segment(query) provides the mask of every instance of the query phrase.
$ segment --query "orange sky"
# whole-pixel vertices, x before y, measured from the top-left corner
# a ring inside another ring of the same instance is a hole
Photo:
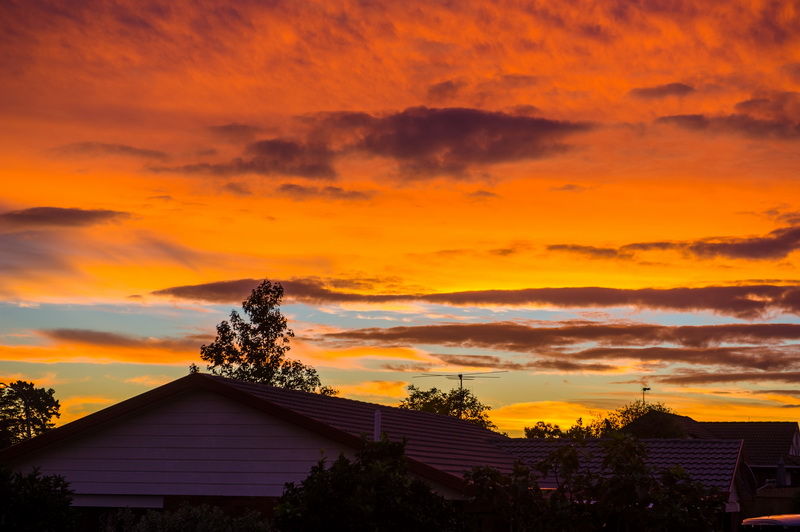
[[[298,335],[292,351],[347,396],[396,405],[407,382],[446,387],[452,382],[413,378],[427,371],[509,371],[498,378],[471,382],[476,395],[492,407],[496,423],[514,435],[540,418],[564,424],[640,397],[643,382],[652,388],[651,397],[699,419],[793,419],[800,402],[800,276],[797,271],[800,245],[800,15],[795,1],[707,3],[673,0],[593,2],[220,2],[80,2],[27,0],[0,4],[0,176],[0,382],[23,378],[56,388],[67,421],[182,375],[223,318],[262,277],[284,283],[285,311]]]

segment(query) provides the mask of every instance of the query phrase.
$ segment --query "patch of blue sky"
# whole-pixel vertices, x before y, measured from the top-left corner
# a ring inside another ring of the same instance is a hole
[[[206,332],[213,333],[215,325],[226,316],[198,308],[179,308],[172,306],[147,306],[134,304],[124,305],[85,305],[43,304],[33,307],[22,307],[12,304],[0,303],[0,343],[7,345],[33,345],[41,343],[41,338],[34,334],[35,330],[56,329],[84,329],[140,336],[164,337],[173,336],[182,332]]]

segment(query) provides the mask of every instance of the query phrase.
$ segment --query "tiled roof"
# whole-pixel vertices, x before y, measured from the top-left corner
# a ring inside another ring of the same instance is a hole
[[[367,435],[371,440],[374,430],[375,410],[381,410],[381,430],[391,440],[407,439],[406,455],[441,470],[461,478],[464,472],[474,466],[489,466],[508,471],[515,459],[505,451],[493,445],[490,441],[509,438],[454,417],[415,411],[336,397],[331,397],[223,378],[207,376],[251,395],[274,403],[299,414],[326,424],[356,436]]]
[[[647,464],[656,469],[663,469],[679,465],[688,473],[693,480],[698,481],[709,487],[716,487],[725,492],[730,491],[735,475],[741,450],[741,442],[730,440],[663,439],[642,440],[647,447],[648,453]],[[510,439],[495,441],[496,445],[518,456],[532,467],[547,458],[549,454],[564,445],[577,445],[580,449],[582,445],[571,440],[553,439]],[[603,455],[602,440],[586,440],[584,450],[589,470],[597,473],[601,472]],[[540,487],[555,487],[555,482],[552,477],[546,477],[540,480]]]
[[[679,433],[682,437],[700,439],[718,439],[715,435],[702,424],[687,416],[657,411],[651,411],[644,414],[621,429],[642,438],[667,438],[676,437]]]
[[[797,422],[778,422],[756,421],[754,422],[698,422],[717,438],[730,439],[740,439],[744,441],[744,451],[746,460],[753,466],[776,466],[780,460],[790,454],[798,426]]]

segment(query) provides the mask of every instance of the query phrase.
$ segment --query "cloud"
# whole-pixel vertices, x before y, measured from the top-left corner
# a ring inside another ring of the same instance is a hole
[[[0,213],[0,228],[25,229],[44,227],[79,227],[95,225],[130,218],[130,213],[103,209],[86,210],[78,208],[35,207],[21,210]]]
[[[629,91],[630,96],[641,99],[658,99],[670,96],[685,96],[694,92],[695,90],[693,87],[682,83],[671,83],[667,84],[650,87],[636,88]]]
[[[751,260],[766,260],[783,259],[800,248],[800,226],[794,225],[773,230],[765,236],[755,237],[724,237],[708,238],[685,242],[642,242],[626,244],[617,248],[602,248],[572,244],[557,244],[546,247],[550,251],[560,251],[580,254],[592,258],[625,259],[635,259],[635,252],[660,251],[680,251],[702,259],[711,259],[717,257]]]
[[[292,140],[275,138],[256,142],[248,145],[242,157],[237,158],[227,163],[202,163],[185,165],[176,167],[150,167],[151,172],[175,172],[193,174],[204,174],[222,177],[250,174],[265,175],[282,175],[302,177],[314,179],[329,179],[338,176],[333,165],[334,154],[325,144],[317,143],[309,144]]]
[[[757,118],[744,114],[735,114],[715,116],[708,116],[700,114],[674,115],[656,118],[656,123],[669,124],[692,131],[705,131],[737,134],[757,139],[800,140],[800,123],[793,120],[765,119]]]
[[[208,127],[209,131],[216,137],[226,142],[237,144],[244,144],[254,141],[257,135],[261,133],[263,129],[258,127],[244,124],[233,123],[222,125]]]
[[[112,144],[97,142],[82,142],[64,145],[54,148],[49,151],[55,155],[64,157],[71,156],[88,156],[92,157],[103,156],[122,156],[138,158],[162,160],[168,158],[168,154],[162,151],[144,148],[140,148],[121,144]]]
[[[613,248],[601,248],[592,246],[570,245],[550,245],[546,247],[548,251],[564,251],[578,254],[593,258],[611,259],[616,258],[631,259],[632,255]]]
[[[550,191],[565,192],[581,192],[587,189],[585,187],[574,184],[566,184],[559,187],[550,187]]]
[[[355,137],[351,148],[373,156],[386,157],[397,161],[401,174],[409,178],[417,178],[441,175],[464,177],[477,167],[507,162],[538,159],[559,154],[570,148],[561,141],[569,135],[591,129],[590,124],[554,120],[467,108],[438,108],[417,107],[379,117],[359,113],[339,113],[328,115],[322,124],[329,131],[345,130]]]
[[[800,372],[796,371],[789,371],[787,372],[742,372],[734,373],[686,372],[670,375],[653,377],[656,381],[672,384],[686,385],[689,384],[715,384],[735,382],[782,382],[794,384],[800,383]]]
[[[427,94],[427,99],[436,103],[447,101],[454,99],[466,85],[465,81],[455,80],[447,80],[442,82],[434,84],[428,87]]]
[[[72,329],[62,328],[60,329],[45,329],[37,331],[40,335],[53,341],[70,344],[79,344],[112,348],[133,349],[155,349],[173,351],[198,351],[202,344],[213,341],[213,337],[208,335],[189,335],[179,338],[161,338],[142,337],[126,334],[85,329]]]
[[[616,370],[616,366],[607,364],[589,364],[554,358],[530,361],[521,363],[505,360],[499,356],[479,355],[458,355],[432,354],[449,365],[473,368],[486,368],[502,370],[527,371],[535,370],[567,372],[604,372]]]
[[[727,343],[750,344],[766,344],[800,340],[800,324],[740,324],[693,326],[668,326],[645,324],[598,324],[591,322],[585,324],[544,327],[513,322],[493,322],[489,323],[455,323],[377,328],[365,328],[329,333],[324,336],[332,339],[395,345],[410,344],[430,344],[456,347],[500,350],[512,352],[546,354],[556,349],[592,342],[604,346],[627,347],[642,347],[661,344],[673,344],[695,348],[703,348]],[[581,351],[576,358],[636,357],[636,349],[625,352],[602,350]]]
[[[625,289],[589,287],[539,288],[508,290],[486,290],[425,294],[402,293],[390,294],[360,294],[327,288],[320,279],[295,279],[282,282],[286,299],[311,304],[340,303],[380,303],[409,301],[460,306],[553,306],[561,308],[596,308],[633,307],[643,309],[690,311],[705,310],[746,319],[754,319],[776,311],[800,314],[800,285],[785,286],[765,284],[738,286],[711,286],[707,287],[659,289],[655,288]],[[154,295],[212,302],[236,303],[242,301],[261,281],[253,279],[236,280],[172,287],[152,292]]]
[[[317,187],[311,187],[289,183],[285,183],[278,187],[277,193],[287,196],[296,201],[303,201],[313,199],[319,199],[345,201],[363,201],[371,199],[375,194],[372,192],[365,192],[353,190],[347,190],[339,187],[329,186],[321,188]]]

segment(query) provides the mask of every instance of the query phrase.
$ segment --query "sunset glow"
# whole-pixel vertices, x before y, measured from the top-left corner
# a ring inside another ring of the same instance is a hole
[[[800,18],[796,1],[610,1],[394,2],[113,1],[14,0],[0,4],[0,119],[0,382],[23,378],[56,389],[66,422],[184,375],[220,322],[264,277],[284,284],[284,311],[297,335],[290,355],[314,366],[345,397],[397,405],[407,384],[449,388],[454,381],[416,378],[428,372],[508,371],[468,383],[503,431],[516,435],[539,419],[565,425],[640,398],[643,385],[652,388],[648,396],[699,420],[796,420],[800,398]]]

